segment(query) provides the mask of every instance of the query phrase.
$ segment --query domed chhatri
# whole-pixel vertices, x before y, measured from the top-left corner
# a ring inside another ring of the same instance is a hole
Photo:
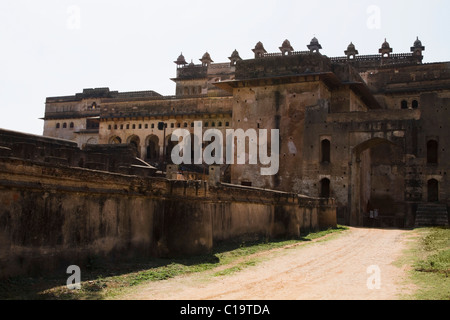
[[[290,41],[286,39],[282,44],[283,45],[279,48],[282,53],[282,55],[290,55],[294,50],[294,49],[291,45]]]
[[[307,46],[311,53],[316,52],[318,53],[321,48],[322,50],[322,47],[319,42],[317,38],[315,36],[311,41],[309,45]]]
[[[185,59],[185,58],[182,53],[180,55],[174,63],[178,65],[179,66],[184,66],[188,64]]]
[[[229,58],[229,59],[231,62],[231,66],[232,66],[236,65],[237,61],[243,60],[242,59],[239,54],[237,50],[235,49]]]
[[[413,47],[411,47],[411,51],[414,55],[421,56],[422,56],[422,52],[425,51],[425,46],[423,46],[421,41],[420,41],[418,37],[414,43]]]
[[[208,66],[212,63],[214,62],[211,58],[210,54],[207,52],[201,57],[203,58],[199,59],[202,63],[202,66]]]
[[[255,58],[259,58],[263,57],[266,52],[267,54],[267,52],[264,47],[262,43],[263,42],[258,42],[255,47],[255,48],[251,50],[255,53]]]
[[[353,59],[356,55],[360,54],[359,53],[358,49],[357,51],[355,45],[351,42],[348,46],[346,51],[344,51],[345,55],[350,59]]]
[[[385,39],[384,43],[383,43],[381,48],[379,49],[379,53],[382,54],[383,57],[386,58],[390,57],[390,55],[393,51],[393,50],[390,46],[385,37]]]
[[[385,40],[383,44],[382,45],[382,49],[390,49],[390,45],[387,41],[385,37]]]

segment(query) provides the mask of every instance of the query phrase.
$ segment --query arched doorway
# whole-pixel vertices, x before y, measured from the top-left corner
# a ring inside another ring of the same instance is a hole
[[[135,148],[137,152],[137,157],[140,157],[140,138],[138,136],[134,135],[132,136],[131,136],[127,139],[127,143],[135,147]]]
[[[427,142],[427,163],[430,164],[437,164],[438,162],[438,142],[435,140],[431,140]]]
[[[122,139],[120,137],[116,136],[115,136],[111,138],[110,137],[109,144],[120,144],[122,143]]]
[[[331,144],[329,140],[327,139],[325,139],[321,141],[321,162],[324,163],[330,163],[331,161]]]
[[[428,202],[438,202],[439,200],[439,182],[435,179],[430,179],[427,184],[428,200]]]
[[[323,198],[330,198],[331,193],[330,184],[330,180],[327,178],[325,178],[321,180],[320,185],[320,197]]]
[[[346,223],[357,226],[363,226],[365,217],[369,216],[370,210],[378,210],[380,216],[390,216],[394,217],[400,213],[405,214],[406,210],[405,203],[405,153],[404,146],[400,146],[386,139],[380,138],[373,138],[362,143],[353,148],[352,159],[350,167],[350,184],[348,208],[349,215],[346,220]]]
[[[160,153],[159,138],[153,134],[146,139],[146,159],[150,161],[158,161],[160,156]]]

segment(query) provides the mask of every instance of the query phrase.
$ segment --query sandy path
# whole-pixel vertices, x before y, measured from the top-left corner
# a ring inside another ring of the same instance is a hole
[[[315,243],[266,254],[264,261],[231,275],[220,277],[212,277],[205,273],[197,274],[144,285],[135,292],[120,299],[176,300],[342,300],[394,300],[407,289],[402,283],[406,275],[404,270],[391,264],[399,257],[407,242],[406,235],[408,231],[354,228],[333,240]],[[369,284],[380,284],[380,288],[368,289],[368,279],[377,277],[376,271],[379,271],[379,282],[370,282]],[[368,271],[369,266],[377,266],[373,269]]]

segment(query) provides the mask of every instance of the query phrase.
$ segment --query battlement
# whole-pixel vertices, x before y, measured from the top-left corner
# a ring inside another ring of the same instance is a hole
[[[83,89],[83,93],[76,93],[75,95],[69,96],[48,97],[46,100],[46,103],[50,103],[69,102],[81,101],[85,99],[103,99],[126,98],[147,98],[162,97],[159,93],[150,90],[146,91],[126,92],[112,91],[108,88],[97,88],[95,89]]]

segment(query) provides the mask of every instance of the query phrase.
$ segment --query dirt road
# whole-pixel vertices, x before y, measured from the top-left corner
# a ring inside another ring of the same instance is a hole
[[[408,240],[406,236],[409,231],[352,228],[337,238],[329,241],[312,243],[265,254],[263,261],[234,274],[220,277],[212,277],[210,273],[202,273],[149,284],[139,287],[137,291],[120,299],[176,300],[336,300],[396,300],[399,294],[405,293],[412,288],[405,285],[406,271],[401,267],[394,266],[393,262],[400,256]]]

